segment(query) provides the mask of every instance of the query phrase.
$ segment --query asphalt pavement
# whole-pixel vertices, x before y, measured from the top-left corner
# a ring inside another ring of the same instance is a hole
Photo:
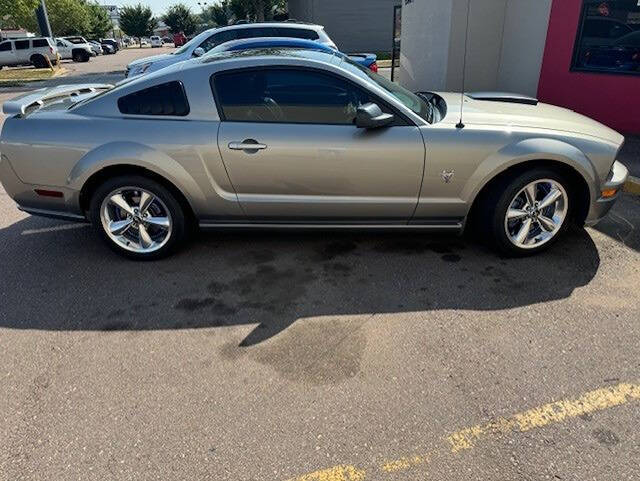
[[[0,189],[0,480],[148,480],[187,479],[279,481],[538,480],[640,480],[640,325],[640,198],[624,194],[610,216],[594,229],[574,229],[548,252],[534,258],[506,259],[465,238],[419,234],[249,232],[200,234],[172,259],[139,264],[120,258],[103,246],[89,226],[27,216]]]

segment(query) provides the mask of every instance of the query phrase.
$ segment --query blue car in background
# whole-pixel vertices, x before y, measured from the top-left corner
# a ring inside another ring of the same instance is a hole
[[[378,72],[377,56],[373,54],[363,54],[359,53],[350,55],[343,54],[328,46],[315,41],[310,40],[286,37],[262,37],[260,38],[245,39],[226,42],[210,50],[205,56],[214,55],[221,52],[266,48],[288,48],[311,49],[344,55],[348,57],[355,62],[375,72]]]

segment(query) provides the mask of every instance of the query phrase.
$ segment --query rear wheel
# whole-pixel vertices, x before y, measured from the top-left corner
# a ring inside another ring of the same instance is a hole
[[[48,64],[44,56],[40,54],[35,54],[31,56],[30,60],[32,65],[36,68],[44,68],[48,67]]]
[[[502,253],[515,256],[523,256],[535,254],[548,248],[562,236],[568,226],[572,208],[570,184],[564,177],[552,170],[544,168],[536,168],[504,181],[493,189],[491,194],[485,197],[479,215],[482,219],[479,225],[483,232]]]
[[[174,251],[186,237],[186,222],[185,213],[173,194],[162,185],[148,178],[140,176],[123,176],[106,181],[95,191],[90,204],[90,215],[92,223],[103,239],[114,251],[127,257],[140,260],[150,260],[165,257]]]

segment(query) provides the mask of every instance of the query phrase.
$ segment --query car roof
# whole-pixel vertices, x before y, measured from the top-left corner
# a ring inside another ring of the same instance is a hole
[[[286,27],[309,30],[320,30],[324,29],[324,26],[316,24],[307,23],[285,22],[262,22],[258,23],[244,23],[220,27],[210,30],[225,30],[244,29],[248,28],[271,27],[278,26],[282,27]]]
[[[271,47],[287,47],[303,49],[315,49],[330,52],[334,51],[331,48],[312,40],[292,38],[290,37],[259,37],[255,38],[235,40],[223,43],[219,51],[231,51],[245,49]]]
[[[193,65],[198,64],[205,64],[224,60],[230,62],[251,59],[268,59],[272,61],[277,58],[288,59],[303,59],[328,63],[333,63],[340,54],[336,51],[331,51],[285,47],[268,48],[261,48],[220,52],[204,56],[198,59],[194,59]],[[189,63],[189,61],[183,63]]]

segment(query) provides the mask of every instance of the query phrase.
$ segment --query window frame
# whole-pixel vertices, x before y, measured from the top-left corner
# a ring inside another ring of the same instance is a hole
[[[583,34],[588,17],[588,4],[589,0],[582,0],[582,4],[580,13],[578,29],[575,37],[569,72],[599,75],[630,76],[640,76],[640,71],[616,71],[612,69],[600,69],[595,67],[587,68],[578,66],[580,52]]]
[[[10,47],[6,50],[0,50],[0,52],[12,52],[13,50],[13,44],[12,40],[8,40],[0,42],[1,45],[8,44],[9,46]]]
[[[16,51],[21,50],[28,50],[32,49],[32,43],[30,39],[20,39],[18,40],[14,40],[14,47]],[[18,45],[19,41],[20,43],[25,42],[27,46],[23,48],[19,48]]]
[[[380,97],[375,93],[346,77],[327,70],[305,66],[281,65],[271,65],[262,67],[243,67],[224,70],[219,71],[212,74],[209,79],[210,86],[219,117],[221,122],[250,123],[254,124],[259,123],[279,125],[323,125],[349,127],[356,127],[355,124],[316,122],[287,122],[279,121],[259,122],[247,120],[227,120],[216,91],[215,80],[217,76],[232,73],[248,72],[255,71],[262,72],[266,70],[285,70],[304,71],[318,73],[330,76],[343,81],[358,89],[363,90],[371,97],[373,102],[377,104],[384,110],[386,109],[392,112],[394,116],[394,121],[387,127],[407,127],[405,126],[417,127],[416,123],[402,112],[395,106]]]
[[[152,85],[147,86],[127,93],[118,97],[116,101],[116,106],[120,114],[129,118],[154,119],[182,119],[191,113],[190,104],[183,82],[179,80],[171,80]],[[186,112],[180,115],[174,114],[144,114],[126,113],[121,110],[120,103],[121,100],[127,97],[144,91],[150,89],[173,83],[178,83],[186,104]]]

